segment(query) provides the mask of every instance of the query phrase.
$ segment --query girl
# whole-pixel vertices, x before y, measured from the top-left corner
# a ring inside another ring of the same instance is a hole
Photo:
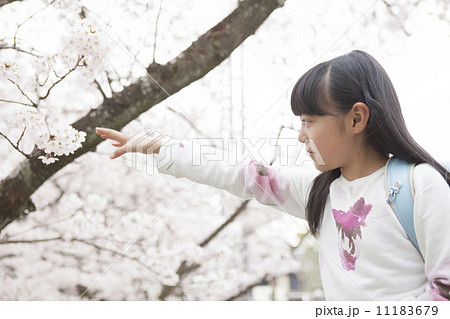
[[[233,166],[217,160],[199,164],[199,154],[193,153],[189,145],[173,140],[164,143],[149,139],[141,150],[145,154],[149,145],[153,146],[159,172],[186,178],[226,190],[243,198],[255,198],[260,202],[308,221],[311,233],[319,238],[321,247],[319,258],[322,282],[326,300],[450,300],[450,186],[450,178],[446,169],[416,143],[407,130],[395,90],[386,72],[374,58],[362,51],[354,51],[313,67],[297,81],[292,93],[291,104],[293,113],[301,119],[302,125],[298,140],[304,143],[319,173],[293,167],[287,168],[266,167],[252,160]],[[414,199],[414,224],[422,257],[409,239],[386,200],[385,169],[391,155],[416,164],[413,175]],[[116,158],[128,151],[137,151],[129,136],[110,129],[98,128],[96,132],[103,137],[115,140],[118,148],[110,158]]]

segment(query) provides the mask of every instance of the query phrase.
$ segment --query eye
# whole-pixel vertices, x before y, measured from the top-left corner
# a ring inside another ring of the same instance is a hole
[[[311,123],[310,121],[306,119],[302,119],[301,121],[303,125],[307,126],[307,125]]]

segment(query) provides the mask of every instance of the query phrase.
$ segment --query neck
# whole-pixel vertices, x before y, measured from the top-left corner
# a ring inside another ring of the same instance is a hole
[[[373,150],[366,150],[363,152],[359,152],[352,157],[352,160],[340,167],[341,173],[343,177],[350,181],[367,176],[371,174],[381,168],[385,166],[388,159],[388,157],[384,156]]]

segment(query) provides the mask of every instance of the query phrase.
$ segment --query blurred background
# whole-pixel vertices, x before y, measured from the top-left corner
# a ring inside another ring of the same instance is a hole
[[[31,195],[37,209],[24,218],[13,222],[0,232],[0,300],[323,300],[318,264],[319,244],[308,232],[306,222],[251,201],[233,218],[245,201],[223,191],[197,184],[186,192],[192,182],[146,171],[126,164],[130,154],[112,161],[107,157],[115,148],[107,141],[60,170]],[[287,0],[284,6],[274,11],[258,30],[233,52],[230,57],[202,78],[150,109],[123,128],[122,132],[135,133],[145,128],[157,130],[181,140],[196,138],[296,138],[301,124],[290,111],[290,92],[297,79],[313,65],[355,49],[364,50],[376,58],[390,75],[399,96],[406,122],[414,138],[439,160],[450,160],[448,119],[450,114],[450,1],[446,0],[342,0]],[[83,45],[83,29],[99,35],[93,49],[101,57],[72,72],[54,87],[48,97],[40,101],[40,107],[47,109],[49,124],[71,124],[112,95],[147,75],[143,67],[154,61],[164,64],[176,57],[194,41],[238,6],[238,0],[146,1],[142,0],[50,1],[13,1],[0,7],[0,119],[0,179],[7,178],[25,157],[4,137],[16,142],[24,129],[13,125],[15,113],[30,108],[19,103],[36,92],[36,82],[44,83],[49,76],[64,74],[70,67],[71,56]],[[271,147],[266,143],[260,152],[265,161],[280,164]],[[34,148],[33,138],[24,134],[20,147],[26,153]],[[286,154],[292,163],[302,150],[300,144],[296,153]],[[153,165],[151,157],[137,156],[147,165]],[[246,151],[239,143],[236,152],[242,154]],[[46,57],[55,58],[52,63],[43,63]],[[311,163],[305,160],[305,169],[312,169]]]

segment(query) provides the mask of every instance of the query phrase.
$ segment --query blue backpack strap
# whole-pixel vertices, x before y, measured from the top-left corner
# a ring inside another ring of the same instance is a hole
[[[397,158],[393,157],[389,159],[386,176],[386,186],[388,194],[387,201],[389,203],[406,233],[408,237],[421,255],[415,231],[414,222],[414,204],[413,195],[410,183],[413,180],[411,175],[414,165]]]

